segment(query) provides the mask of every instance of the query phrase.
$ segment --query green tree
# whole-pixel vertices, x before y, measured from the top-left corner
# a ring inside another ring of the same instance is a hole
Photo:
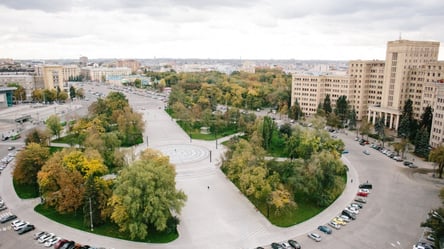
[[[433,110],[431,106],[427,106],[421,116],[420,122],[419,124],[419,128],[421,128],[425,127],[428,133],[430,134],[433,120]]]
[[[325,117],[326,115],[326,113],[324,109],[323,108],[323,104],[321,103],[319,103],[317,108],[316,115],[316,116]]]
[[[384,147],[385,137],[385,122],[384,117],[380,117],[382,118],[378,118],[376,122],[374,127],[375,131],[378,136],[378,137],[382,142],[382,147]]]
[[[76,90],[74,86],[70,86],[69,91],[69,96],[72,101],[76,96]]]
[[[60,119],[57,115],[51,115],[46,121],[46,125],[48,129],[51,133],[52,135],[57,137],[58,139],[60,136],[60,132],[61,132],[63,128],[61,124]]]
[[[263,119],[262,124],[260,128],[263,130],[261,130],[263,141],[263,145],[262,143],[263,148],[267,150],[270,147],[274,131],[276,130],[276,126],[271,117],[265,116]]]
[[[345,95],[343,95],[339,97],[336,102],[336,106],[334,111],[337,116],[338,116],[341,123],[341,127],[346,122],[348,113],[349,113],[349,108],[347,98]]]
[[[361,133],[363,139],[366,134],[367,136],[367,138],[370,133],[372,124],[368,122],[366,121],[368,120],[363,119],[361,123],[361,125],[359,129],[360,134]]]
[[[424,126],[416,133],[415,140],[415,148],[414,153],[419,156],[423,158],[427,158],[430,151],[429,148],[429,133],[427,132],[427,128],[428,127]]]
[[[26,95],[26,91],[22,86],[17,83],[10,83],[6,86],[11,87],[16,87],[16,90],[13,91],[13,95],[16,103],[20,101],[20,102],[25,100],[27,99]]]
[[[186,200],[186,196],[183,191],[176,190],[175,175],[175,171],[174,167],[169,161],[168,157],[162,156],[159,152],[148,149],[142,153],[141,159],[136,161],[130,166],[123,169],[116,179],[114,191],[110,203],[113,208],[111,218],[119,227],[121,231],[129,232],[131,239],[138,238],[145,239],[148,234],[148,228],[152,227],[159,231],[163,231],[167,229],[167,221],[172,218],[173,213],[179,214]]]
[[[433,149],[432,150],[429,155],[429,159],[430,161],[435,163],[438,164],[438,172],[439,178],[442,178],[442,175],[444,167],[444,147],[443,145],[439,145],[439,146]]]
[[[352,109],[349,113],[349,129],[354,130],[352,129],[356,129],[357,122],[356,111],[354,105]]]
[[[329,115],[332,111],[330,96],[328,93],[325,97],[325,98],[323,102],[323,110],[325,111],[326,115]]]
[[[304,115],[301,108],[299,102],[298,104],[297,98],[290,108],[289,114],[289,118],[296,120],[300,120],[298,119],[303,118]]]
[[[408,99],[405,103],[403,109],[400,122],[398,129],[398,136],[403,137],[407,137],[410,141],[414,141],[418,126],[416,121],[413,117],[413,104],[412,100]]]
[[[34,128],[26,135],[25,140],[25,144],[27,145],[31,143],[36,143],[41,145],[42,146],[47,146],[50,138],[50,135],[47,130],[43,130],[36,128]]]
[[[43,147],[39,144],[35,143],[31,143],[27,145],[25,150],[19,152],[16,157],[16,162],[13,174],[13,179],[19,183],[25,184],[36,185],[37,183],[37,174],[48,159],[50,155],[48,147]]]

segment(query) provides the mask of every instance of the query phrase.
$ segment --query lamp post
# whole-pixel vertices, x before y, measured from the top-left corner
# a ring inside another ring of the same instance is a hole
[[[91,231],[94,231],[93,227],[93,223],[92,210],[91,198],[89,198],[89,203],[90,219]]]

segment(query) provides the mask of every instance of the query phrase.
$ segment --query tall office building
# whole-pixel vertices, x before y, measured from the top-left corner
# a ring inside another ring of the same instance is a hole
[[[383,85],[381,106],[369,106],[368,111],[368,120],[374,124],[377,118],[384,118],[387,125],[391,128],[398,129],[400,118],[405,101],[409,99],[410,95],[416,95],[420,96],[421,92],[409,94],[410,86],[409,84],[412,71],[413,71],[428,63],[436,62],[438,58],[439,46],[439,42],[400,40],[388,42],[386,56],[384,74],[384,81]],[[418,112],[414,114],[420,115]]]

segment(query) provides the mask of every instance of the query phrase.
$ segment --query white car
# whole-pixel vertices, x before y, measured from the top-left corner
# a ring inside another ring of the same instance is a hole
[[[309,233],[308,236],[310,238],[316,241],[316,242],[320,242],[322,240],[320,235],[316,233]]]
[[[341,216],[337,217],[348,223],[349,221],[350,223],[350,218],[349,217],[344,215],[339,215]]]
[[[44,246],[46,247],[50,247],[57,243],[61,238],[59,237],[53,237],[49,239],[45,242]]]
[[[22,220],[15,220],[11,222],[11,227],[14,228],[17,226],[21,225],[27,222],[24,221]]]
[[[341,227],[342,226],[337,223],[333,221],[331,221],[327,224],[333,228],[336,228],[334,229],[339,230]]]
[[[43,236],[41,236],[38,240],[39,243],[44,243],[48,240],[56,236],[52,233],[48,233],[50,234],[47,234]]]
[[[351,206],[347,206],[346,209],[348,211],[356,215],[359,214],[359,210],[358,209]]]
[[[17,231],[31,223],[27,222],[23,222],[25,223],[21,223],[14,227],[12,228],[16,231]]]

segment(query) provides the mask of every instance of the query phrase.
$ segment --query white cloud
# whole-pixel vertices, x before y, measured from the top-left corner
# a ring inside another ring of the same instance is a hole
[[[397,39],[401,32],[403,39],[444,41],[442,14],[444,2],[435,0],[417,1],[407,0],[401,1],[397,0],[385,1],[381,0],[353,1],[349,0],[333,1],[303,1],[265,0],[261,1],[213,0],[158,0],[150,1],[132,0],[104,0],[92,1],[80,0],[62,1],[7,0],[0,2],[0,48],[1,56],[19,59],[32,58],[76,58],[80,55],[85,55],[91,58],[143,58],[163,57],[184,58],[205,58],[298,59],[328,59],[337,60],[360,59],[384,59],[386,42]]]

